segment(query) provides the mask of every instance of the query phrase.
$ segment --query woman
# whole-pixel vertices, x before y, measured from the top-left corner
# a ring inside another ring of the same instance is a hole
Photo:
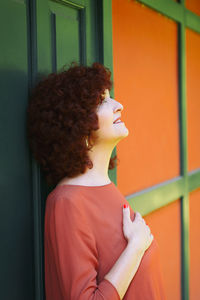
[[[35,158],[40,164],[45,173],[48,184],[56,185],[47,198],[45,214],[45,278],[46,300],[95,300],[99,299],[112,300],[161,300],[165,299],[160,271],[158,246],[149,228],[139,213],[134,213],[125,198],[111,181],[108,176],[108,170],[115,167],[116,157],[111,159],[112,151],[119,141],[126,137],[129,133],[124,123],[120,121],[122,115],[123,105],[111,98],[109,92],[112,85],[110,78],[111,74],[109,70],[99,63],[95,63],[90,67],[72,64],[69,69],[56,74],[52,73],[38,84],[33,91],[28,110],[28,135],[32,152]]]

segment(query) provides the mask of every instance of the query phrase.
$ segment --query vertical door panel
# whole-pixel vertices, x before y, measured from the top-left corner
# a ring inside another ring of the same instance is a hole
[[[74,8],[54,2],[50,1],[51,21],[51,28],[52,50],[53,68],[54,70],[62,68],[64,65],[74,61],[80,62],[80,56],[81,52],[80,45],[81,36],[80,35],[80,13],[78,9],[74,7]]]
[[[1,87],[0,108],[0,133],[1,137],[0,142],[0,197],[1,201],[0,216],[0,233],[1,237],[0,258],[0,280],[1,284],[0,291],[0,299],[5,300],[16,299],[14,300],[30,299],[34,299],[33,253],[32,208],[31,186],[30,159],[27,145],[25,124],[26,108],[28,93],[28,57],[29,53],[28,44],[28,34],[27,7],[25,1],[16,1],[6,0],[0,2],[0,16],[1,38],[0,46],[1,50],[0,61],[0,81]]]

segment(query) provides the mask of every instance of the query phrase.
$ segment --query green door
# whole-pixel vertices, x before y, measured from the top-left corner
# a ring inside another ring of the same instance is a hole
[[[37,0],[37,7],[36,19],[37,27],[37,51],[36,55],[38,64],[32,67],[38,69],[34,72],[36,75],[36,82],[43,74],[58,71],[65,65],[66,67],[73,61],[80,62],[86,64],[90,64],[95,61],[101,61],[100,52],[100,30],[99,17],[100,1],[86,0],[66,1],[62,0],[58,1],[49,0]],[[36,295],[37,299],[43,299],[44,289],[44,261],[43,236],[45,204],[45,200],[50,190],[45,184],[45,180],[42,177],[36,164],[33,161],[33,183],[34,197],[33,201],[34,205],[35,250],[35,271]]]
[[[45,199],[50,190],[46,185],[39,167],[30,154],[26,136],[26,113],[29,91],[42,76],[60,69],[74,60],[81,63],[90,64],[95,61],[103,62],[104,47],[103,42],[104,23],[103,16],[103,11],[107,5],[104,0],[76,0],[72,1],[58,0],[4,0],[0,2],[1,42],[1,53],[0,57],[1,75],[1,102],[0,119],[1,145],[0,149],[1,159],[0,171],[1,195],[1,216],[0,220],[1,238],[1,246],[0,250],[1,264],[0,272],[1,278],[0,299],[7,300],[25,300],[29,299],[40,300],[45,299],[44,292],[43,227],[45,204]]]

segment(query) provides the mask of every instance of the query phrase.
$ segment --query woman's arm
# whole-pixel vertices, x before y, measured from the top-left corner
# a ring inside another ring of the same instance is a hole
[[[130,242],[122,253],[114,265],[109,272],[105,275],[104,279],[106,279],[112,283],[112,285],[114,285],[117,290],[120,297],[120,299],[122,299],[128,288],[130,283],[134,276],[139,266],[144,253],[144,252],[141,251],[134,248],[134,245]]]
[[[45,223],[45,255],[46,277],[46,295],[47,300],[63,299],[70,300],[100,300],[105,299],[114,300],[118,300],[123,297],[138,267],[144,251],[141,251],[141,240],[144,239],[144,224],[137,217],[132,224],[136,233],[135,239],[131,238],[127,246],[109,272],[101,282],[97,283],[97,274],[99,266],[99,261],[98,252],[96,248],[96,243],[91,230],[87,224],[87,219],[81,208],[76,201],[70,201],[70,199],[64,199],[54,199],[46,206]],[[125,237],[132,236],[132,228],[129,223],[124,222]]]
[[[127,246],[109,272],[105,275],[104,279],[106,279],[112,283],[115,287],[118,292],[120,299],[123,299],[124,295],[128,289],[129,285],[135,274],[139,266],[145,251],[150,245],[153,239],[153,235],[151,234],[148,226],[146,225],[144,220],[139,213],[136,213],[136,216],[133,222],[131,221],[130,216],[130,212],[129,207],[123,209],[123,228],[124,234],[128,242]]]
[[[119,294],[110,281],[103,279],[99,283],[97,280],[99,265],[99,258],[98,251],[96,247],[96,241],[90,228],[87,223],[87,217],[79,204],[78,201],[71,201],[71,199],[61,198],[57,196],[46,204],[45,223],[45,274],[46,278],[45,282],[46,294],[46,299],[51,300],[120,300]]]

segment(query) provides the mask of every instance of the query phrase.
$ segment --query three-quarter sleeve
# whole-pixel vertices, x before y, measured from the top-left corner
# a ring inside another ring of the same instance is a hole
[[[95,239],[91,228],[89,228],[87,220],[88,216],[86,212],[74,202],[65,198],[54,201],[52,207],[50,217],[46,218],[45,222],[46,222],[45,226],[49,228],[46,247],[48,247],[50,252],[49,257],[51,258],[48,262],[49,266],[47,272],[56,272],[57,283],[59,282],[59,295],[56,299],[69,300],[119,300],[120,298],[116,289],[107,279],[103,279],[101,282],[97,283],[97,278],[99,261]],[[48,293],[48,300],[55,300],[55,293],[52,287],[46,287],[48,291],[52,290],[53,291]]]

